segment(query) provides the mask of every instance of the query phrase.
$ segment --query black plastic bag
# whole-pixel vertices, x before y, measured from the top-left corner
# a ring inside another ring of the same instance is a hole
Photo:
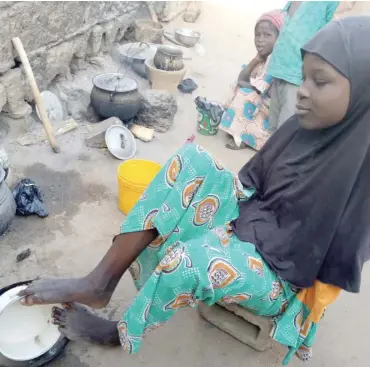
[[[198,88],[198,86],[194,81],[194,80],[190,78],[186,78],[188,79],[183,80],[181,84],[178,87],[178,88],[181,92],[190,94]]]
[[[16,213],[17,215],[24,216],[36,214],[40,217],[47,217],[49,213],[44,206],[42,196],[40,190],[32,180],[28,179],[23,179],[17,184],[13,190],[13,195],[17,206]]]
[[[209,116],[213,121],[218,122],[220,121],[223,115],[225,110],[224,106],[218,103],[208,101],[206,98],[197,96],[195,100],[196,101],[194,101],[197,107],[202,110],[207,112]]]

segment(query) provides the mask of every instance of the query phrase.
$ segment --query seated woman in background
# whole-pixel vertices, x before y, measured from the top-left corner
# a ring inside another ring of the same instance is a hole
[[[255,45],[258,52],[256,56],[241,72],[238,78],[237,86],[235,87],[234,94],[222,119],[219,127],[230,135],[230,139],[226,146],[230,149],[236,150],[245,148],[249,146],[256,150],[260,149],[271,135],[268,122],[269,106],[270,97],[269,92],[272,82],[272,77],[267,74],[268,60],[278,36],[284,20],[284,13],[278,9],[261,16],[257,22],[255,29]]]
[[[324,28],[302,49],[304,81],[299,90],[296,113],[272,136],[264,146],[241,170],[238,179],[200,146],[187,144],[167,162],[122,224],[120,235],[116,236],[110,249],[94,270],[87,276],[75,279],[39,279],[21,292],[23,305],[67,303],[64,308],[54,308],[52,321],[60,327],[60,332],[72,339],[80,338],[105,344],[120,345],[129,353],[138,352],[148,332],[164,324],[180,309],[187,306],[194,307],[201,301],[209,305],[217,303],[236,303],[259,315],[270,316],[274,319],[273,338],[290,349],[284,363],[295,353],[302,359],[308,360],[318,324],[326,306],[335,301],[341,290],[357,293],[360,289],[362,268],[370,256],[370,182],[370,43],[363,41],[363,34],[370,34],[370,17],[362,16],[332,22]],[[139,292],[118,323],[100,318],[74,302],[103,308],[109,301],[121,277],[129,268]]]

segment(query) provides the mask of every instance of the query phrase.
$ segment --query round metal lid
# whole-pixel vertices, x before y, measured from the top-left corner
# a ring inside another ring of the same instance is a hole
[[[116,73],[105,73],[107,74],[102,74],[95,76],[93,80],[93,84],[98,88],[106,91],[113,92],[129,92],[137,89],[138,85],[136,81],[129,77],[122,74]]]
[[[149,58],[153,58],[154,57],[157,50],[157,45],[152,44],[148,44],[140,42],[137,42],[133,43],[128,43],[123,45],[119,47],[119,52],[124,56],[130,59],[138,60],[142,60],[144,61]]]
[[[177,47],[173,46],[166,45],[158,47],[158,51],[159,51],[165,54],[170,56],[181,57],[183,56],[183,51]]]
[[[53,124],[59,122],[63,120],[63,109],[61,104],[57,96],[51,92],[46,90],[46,91],[41,92],[41,96],[44,103],[45,109],[46,112],[49,119]],[[39,118],[41,122],[41,119],[40,115],[37,105],[36,107],[36,111]]]

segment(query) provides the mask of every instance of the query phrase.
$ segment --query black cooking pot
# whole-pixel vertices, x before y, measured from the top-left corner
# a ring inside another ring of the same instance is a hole
[[[97,114],[105,118],[114,117],[118,117],[124,122],[128,122],[136,116],[140,110],[142,97],[138,90],[138,85],[135,80],[122,74],[115,73],[99,74],[93,80],[94,87],[91,92],[91,103],[93,108]]]
[[[4,356],[0,352],[0,367],[37,367],[44,366],[59,356],[69,341],[66,337],[61,336],[55,345],[51,349],[41,356],[32,360],[26,361],[18,361],[10,360]],[[0,289],[0,296],[9,290],[16,287],[29,284],[33,281],[29,280],[27,281],[19,282]]]

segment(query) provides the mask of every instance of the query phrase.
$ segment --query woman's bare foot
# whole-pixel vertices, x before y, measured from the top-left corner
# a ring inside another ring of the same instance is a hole
[[[248,147],[243,141],[239,147],[235,142],[234,138],[231,138],[226,145],[227,148],[233,150],[240,150],[244,149]]]
[[[22,305],[30,306],[38,304],[47,304],[77,302],[87,305],[94,308],[104,308],[109,302],[113,291],[107,291],[96,286],[93,283],[88,277],[83,278],[73,279],[38,279],[34,281],[24,290],[19,293],[19,295],[26,297],[21,300]]]
[[[117,322],[106,320],[95,315],[81,305],[77,304],[66,304],[63,308],[53,307],[52,323],[59,326],[59,331],[69,339],[74,341],[79,340],[84,340],[90,342],[106,345],[116,346],[120,345],[119,337],[117,327]]]
[[[114,237],[112,246],[107,253],[93,271],[85,277],[74,279],[39,279],[34,281],[24,290],[18,294],[24,297],[21,301],[22,305],[30,306],[38,304],[69,303],[76,302],[81,303],[94,308],[103,308],[108,304],[115,289],[122,276],[132,263],[139,255],[158,235],[158,231],[153,229],[136,232],[121,234]]]

